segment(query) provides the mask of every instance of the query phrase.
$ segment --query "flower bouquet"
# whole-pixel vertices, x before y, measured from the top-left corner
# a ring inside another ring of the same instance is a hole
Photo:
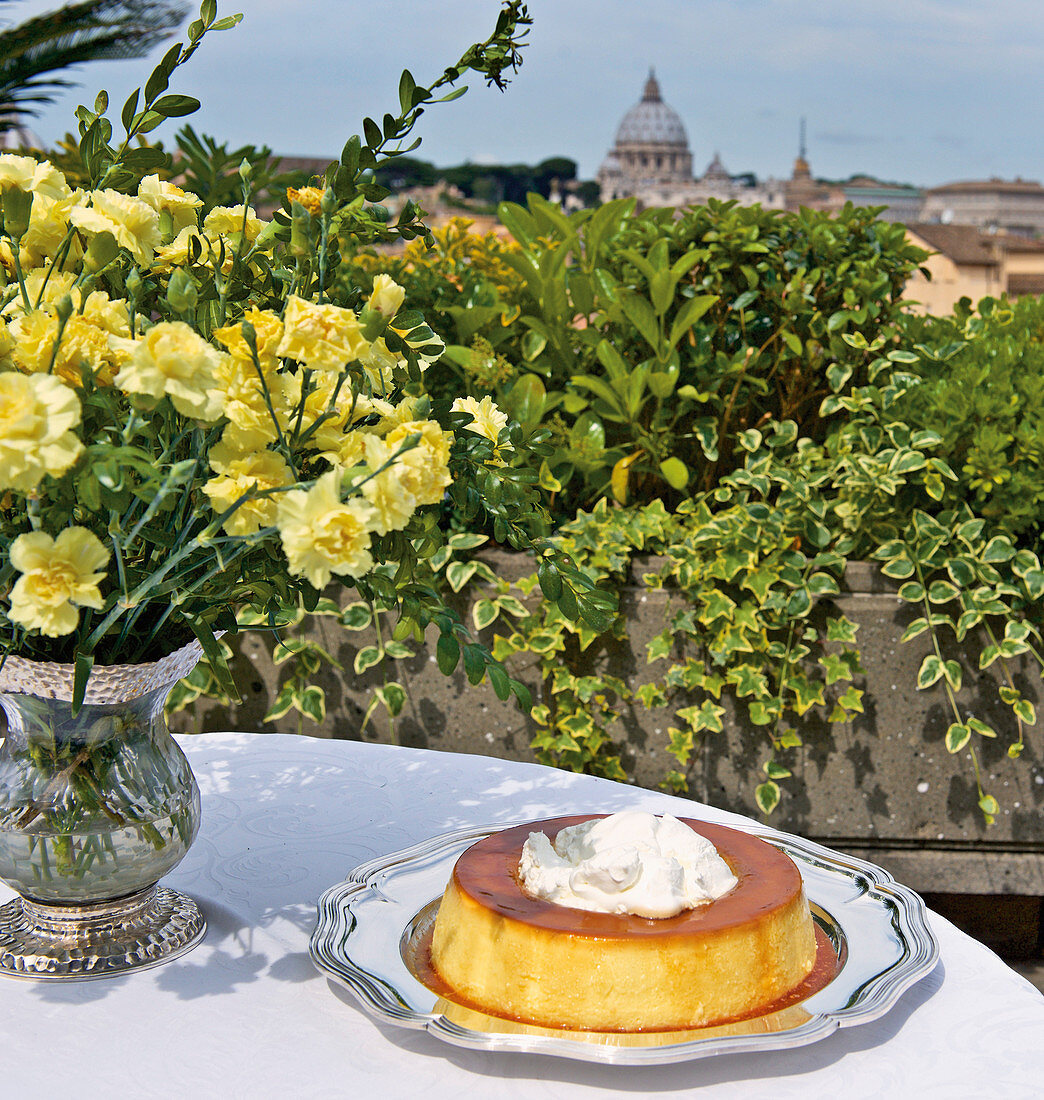
[[[447,509],[457,531],[471,523],[516,546],[541,545],[545,518],[530,458],[541,442],[528,439],[488,400],[436,404],[425,392],[424,372],[443,347],[390,277],[356,272],[346,244],[423,236],[427,231],[411,206],[390,227],[369,169],[397,151],[426,105],[470,68],[500,86],[529,20],[522,3],[506,3],[491,38],[473,47],[429,89],[402,74],[399,115],[370,120],[315,185],[289,191],[270,221],[256,213],[254,180],[265,166],[241,164],[239,205],[213,207],[176,184],[167,154],[141,139],[160,123],[198,108],[197,100],[167,91],[171,77],[210,32],[235,25],[206,0],[184,43],[174,46],[120,112],[125,138],[115,143],[105,93],[77,112],[79,140],[71,173],[30,155],[0,154],[0,661],[0,692],[10,727],[0,768],[0,875],[34,904],[92,904],[139,891],[150,877],[128,872],[152,850],[181,858],[198,826],[198,793],[162,722],[162,701],[203,652],[217,676],[227,678],[218,636],[236,630],[243,610],[275,625],[289,608],[315,609],[324,586],[336,580],[399,615],[399,630],[418,632],[434,621],[441,632],[440,667],[453,667],[462,653],[471,680],[488,675],[501,697],[526,694],[439,599],[428,560],[444,545]],[[546,551],[549,594],[567,591],[574,614],[596,615],[600,601]],[[132,679],[131,706],[100,685],[117,667],[142,665],[163,671]]]

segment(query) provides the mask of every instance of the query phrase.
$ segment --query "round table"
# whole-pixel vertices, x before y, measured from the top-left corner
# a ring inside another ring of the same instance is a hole
[[[582,812],[613,812],[627,808],[735,822],[743,818],[666,795],[549,768],[476,756],[293,736],[234,733],[181,737],[204,796],[202,831],[182,865],[164,881],[196,897],[209,921],[207,939],[191,953],[158,967],[115,979],[58,983],[0,979],[0,1032],[5,1038],[0,1090],[4,1096],[151,1097],[445,1097],[520,1098],[666,1094],[707,1098],[812,1098],[1001,1096],[1008,1100],[1040,1096],[1044,1077],[1044,997],[991,952],[932,912],[928,917],[942,949],[939,964],[878,1021],[840,1030],[814,1044],[791,1050],[722,1055],[670,1066],[609,1066],[529,1054],[471,1051],[446,1044],[425,1033],[377,1023],[313,966],[308,949],[319,896],[359,863],[451,830]]]

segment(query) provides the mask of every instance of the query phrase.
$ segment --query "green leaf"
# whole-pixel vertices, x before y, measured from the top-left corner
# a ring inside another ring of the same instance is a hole
[[[185,116],[198,111],[201,105],[200,101],[190,96],[180,95],[165,95],[152,104],[152,109],[168,118]]]
[[[929,654],[924,659],[917,674],[917,689],[923,689],[932,685],[944,676],[945,670],[942,660],[935,654]]]
[[[537,573],[541,590],[546,599],[553,602],[560,598],[563,588],[561,576],[556,565],[551,559],[543,558],[539,564]]]
[[[71,711],[73,715],[77,714],[82,706],[85,697],[86,689],[94,663],[94,653],[87,653],[77,650],[75,657],[73,692]]]
[[[499,617],[499,608],[491,599],[485,598],[478,601],[473,608],[472,615],[473,622],[477,630],[485,629]]]
[[[826,375],[827,381],[833,391],[837,393],[841,391],[845,384],[851,377],[853,369],[850,364],[835,363],[826,369]]]
[[[803,351],[803,346],[799,337],[794,333],[790,331],[782,331],[780,335],[782,339],[787,346],[795,355],[800,356]]]
[[[936,580],[931,583],[928,589],[928,600],[932,603],[939,604],[951,601],[960,595],[958,589],[952,584],[946,581],[940,580]]]
[[[358,601],[347,606],[340,614],[340,621],[347,629],[355,631],[365,629],[372,622],[372,615],[370,606],[366,602]]]
[[[376,688],[374,694],[385,707],[391,717],[398,717],[404,706],[408,696],[404,686],[394,681],[382,685]]]
[[[925,590],[922,584],[918,582],[909,582],[899,587],[898,594],[899,598],[907,602],[919,602],[924,600],[925,596]]]
[[[929,625],[925,618],[920,617],[912,621],[900,637],[900,642],[906,642],[918,636],[927,630]]]
[[[630,322],[650,346],[655,353],[659,352],[660,333],[655,311],[649,301],[637,293],[631,292],[624,296],[621,304],[627,318]]]
[[[511,694],[511,681],[504,669],[498,665],[490,665],[488,668],[488,674],[490,682],[498,698],[503,701],[507,700]]]
[[[318,724],[324,720],[326,712],[325,701],[325,691],[317,685],[308,685],[295,697],[295,707],[303,715]]]
[[[473,685],[480,683],[486,673],[486,662],[481,647],[473,644],[463,646],[463,653],[465,672],[469,682]]]
[[[1015,556],[1015,550],[1008,537],[999,535],[990,539],[984,548],[982,554],[982,560],[991,563],[1000,563],[1008,561]]]
[[[659,463],[660,470],[668,484],[676,490],[681,491],[686,488],[689,478],[689,472],[684,462],[673,456]]]
[[[438,640],[436,650],[436,658],[438,667],[444,675],[450,675],[456,667],[460,656],[460,646],[455,636],[450,633],[442,633]]]
[[[914,564],[907,557],[901,557],[885,563],[881,568],[883,574],[893,579],[900,580],[905,580],[914,574],[915,570]]]
[[[447,545],[455,550],[468,549],[473,549],[488,542],[488,536],[483,534],[461,532],[450,535],[447,541]]]
[[[382,656],[380,649],[375,646],[368,646],[360,649],[355,656],[354,665],[354,670],[357,674],[361,674],[370,668],[380,663]]]
[[[1016,702],[1012,708],[1016,716],[1024,723],[1030,725],[1034,724],[1036,720],[1035,709],[1030,700],[1023,698]]]
[[[452,561],[446,568],[446,579],[454,592],[459,592],[475,574],[478,569],[478,563],[474,561],[467,562],[459,561]]]
[[[771,814],[779,803],[781,793],[778,784],[771,780],[769,780],[755,787],[755,799],[761,812],[767,816]]]
[[[687,331],[703,316],[718,299],[717,295],[697,295],[690,299],[678,310],[671,327],[668,344],[672,349]]]
[[[983,648],[979,656],[979,668],[984,669],[988,667],[1002,655],[999,646],[991,645]]]

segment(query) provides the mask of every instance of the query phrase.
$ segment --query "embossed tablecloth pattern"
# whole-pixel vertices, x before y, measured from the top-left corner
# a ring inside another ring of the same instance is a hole
[[[635,1096],[657,1093],[708,1098],[929,1097],[1001,1096],[1008,1100],[1041,1096],[1044,1089],[1044,997],[987,950],[932,913],[930,922],[941,943],[941,964],[880,1021],[840,1031],[813,1046],[770,1054],[740,1054],[667,1067],[608,1067],[528,1055],[473,1052],[446,1045],[425,1034],[376,1025],[344,992],[316,971],[307,952],[317,897],[358,863],[452,829],[574,812],[638,809],[691,814],[692,802],[540,767],[480,757],[275,735],[218,734],[181,738],[203,791],[204,820],[201,834],[181,867],[165,881],[199,899],[210,925],[205,943],[181,960],[119,979],[54,985],[0,980],[0,1034],[4,1038],[0,1094],[12,1097],[381,1097],[576,1098],[614,1093]],[[728,822],[732,815],[701,807],[702,817]]]

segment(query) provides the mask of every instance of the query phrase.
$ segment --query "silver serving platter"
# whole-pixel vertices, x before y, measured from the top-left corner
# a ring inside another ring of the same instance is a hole
[[[449,1044],[478,1050],[528,1052],[610,1064],[670,1064],[718,1054],[793,1048],[823,1039],[836,1029],[875,1020],[890,1010],[905,990],[935,968],[939,945],[927,925],[925,905],[918,895],[869,862],[841,855],[815,843],[771,830],[746,829],[786,852],[799,866],[815,920],[837,955],[839,972],[827,985],[797,1005],[762,1018],[682,1032],[650,1033],[591,1033],[539,1028],[472,1012],[441,999],[417,977],[416,944],[431,924],[456,859],[471,844],[510,825],[453,831],[361,865],[319,898],[317,925],[309,943],[315,966],[353,995],[363,1009],[384,1023],[426,1031]]]

